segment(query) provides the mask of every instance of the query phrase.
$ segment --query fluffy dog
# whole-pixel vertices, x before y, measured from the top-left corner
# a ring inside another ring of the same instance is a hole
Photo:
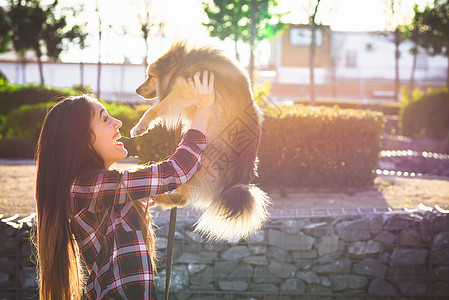
[[[219,51],[210,47],[192,48],[183,43],[174,43],[168,52],[151,64],[147,70],[147,78],[135,92],[147,100],[158,96],[158,102],[145,112],[139,123],[130,131],[133,137],[144,134],[161,120],[168,129],[175,129],[179,121],[186,125],[190,122],[194,113],[197,99],[186,79],[198,71],[208,70],[215,74],[215,84],[216,100],[213,107],[214,115],[209,123],[208,132],[208,144],[202,157],[202,167],[187,184],[181,186],[173,192],[155,196],[154,200],[165,209],[175,206],[183,206],[189,203],[195,208],[204,211],[194,229],[211,239],[225,240],[246,237],[260,228],[267,219],[267,211],[270,201],[268,196],[251,182],[256,175],[256,163],[261,129],[262,115],[254,100],[246,72]]]

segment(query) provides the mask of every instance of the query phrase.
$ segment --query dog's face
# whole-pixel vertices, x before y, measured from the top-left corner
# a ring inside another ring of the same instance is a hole
[[[136,89],[136,93],[145,99],[151,99],[157,96],[157,77],[152,74],[153,73],[150,68],[151,67],[150,65],[147,69],[146,76],[146,80]]]
[[[147,67],[146,79],[136,90],[137,94],[146,99],[151,99],[158,96],[160,101],[168,94],[172,80],[175,74],[174,74],[179,61],[181,61],[183,53],[185,53],[185,47],[173,47],[165,54],[157,60]]]

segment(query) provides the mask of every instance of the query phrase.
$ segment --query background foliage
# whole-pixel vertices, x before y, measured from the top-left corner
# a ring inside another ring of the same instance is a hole
[[[403,134],[414,138],[429,138],[446,141],[449,144],[449,94],[447,89],[440,90],[435,90],[426,94],[416,93],[415,96],[403,102],[403,106],[401,108],[400,118],[401,122],[400,125]]]
[[[265,105],[260,98],[264,91],[255,91],[255,96],[266,113],[259,151],[259,182],[265,186],[276,186],[295,187],[299,186],[316,187],[343,187],[367,185],[371,183],[374,175],[372,171],[376,167],[384,119],[382,113],[365,110],[345,109],[334,107],[296,105],[290,106],[281,106]],[[13,104],[24,103],[35,103],[18,106],[0,117],[0,133],[2,137],[0,144],[0,157],[33,157],[36,143],[41,125],[46,113],[55,103],[55,95],[77,95],[81,93],[74,90],[49,90],[38,87],[27,87],[21,88],[9,86],[0,91],[0,99],[15,99]],[[162,126],[158,126],[145,135],[134,139],[122,139],[131,156],[138,155],[141,163],[160,161],[172,154],[176,146],[176,137],[174,132],[167,132]],[[123,136],[129,136],[129,131],[138,121],[148,107],[147,105],[128,105],[103,102],[110,114],[124,122],[121,131]],[[263,85],[260,90],[267,89]]]
[[[72,89],[61,89],[38,86],[34,84],[25,85],[21,86],[8,84],[5,80],[4,82],[0,82],[0,114],[7,115],[13,110],[25,104],[30,104],[45,103],[51,101],[56,101],[70,95],[79,95],[82,93]]]
[[[264,129],[259,150],[259,159],[260,181],[262,185],[294,187],[338,187],[363,186],[372,183],[373,177],[373,171],[377,165],[377,161],[380,149],[384,123],[383,113],[361,110],[345,109],[322,107],[309,107],[301,105],[296,105],[292,107],[282,107],[282,116],[276,116],[277,112],[273,110],[264,122]]]

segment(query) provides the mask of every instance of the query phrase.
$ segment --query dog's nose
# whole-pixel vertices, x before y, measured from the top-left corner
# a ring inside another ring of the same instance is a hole
[[[140,87],[138,87],[135,91],[136,93],[140,95]]]

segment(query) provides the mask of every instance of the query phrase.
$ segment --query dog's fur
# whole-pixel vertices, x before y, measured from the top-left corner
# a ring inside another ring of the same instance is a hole
[[[252,182],[256,172],[256,158],[261,130],[262,115],[253,98],[248,77],[244,71],[218,50],[209,47],[199,48],[192,48],[183,43],[174,43],[168,52],[151,64],[147,70],[147,78],[136,91],[143,98],[150,99],[157,96],[159,100],[155,105],[148,109],[138,123],[131,131],[132,137],[144,134],[158,122],[163,121],[168,129],[175,129],[180,119],[185,126],[190,123],[198,100],[186,79],[196,72],[206,70],[215,73],[215,83],[216,101],[213,107],[214,115],[209,123],[207,134],[208,144],[202,158],[202,167],[189,182],[176,189],[174,193],[157,195],[153,199],[164,208],[170,208],[174,206],[184,206],[189,202],[196,208],[204,211],[194,229],[210,238],[226,240],[246,237],[260,228],[267,219],[268,196]]]

